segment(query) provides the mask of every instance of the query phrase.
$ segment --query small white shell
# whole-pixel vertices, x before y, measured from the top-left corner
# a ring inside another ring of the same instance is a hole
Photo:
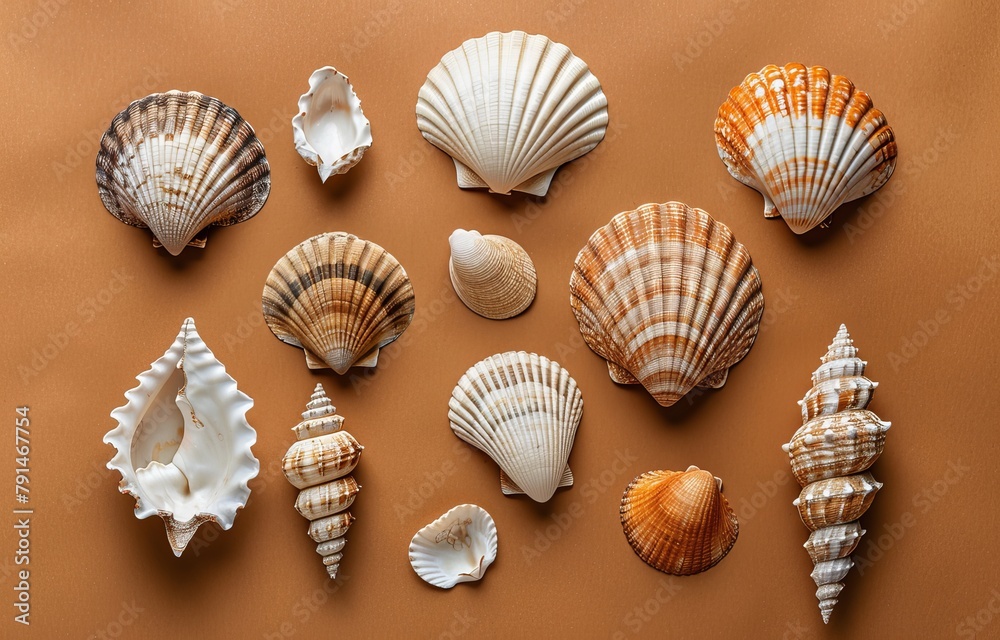
[[[413,537],[409,546],[409,556],[410,564],[419,577],[430,584],[445,589],[450,589],[458,583],[481,580],[487,568],[496,560],[498,541],[496,526],[490,514],[479,506],[471,504],[463,504],[453,508],[433,522],[419,530]]]
[[[519,244],[505,237],[497,235],[482,235],[478,232],[458,229],[449,238],[451,253],[449,271],[452,284],[457,294],[466,306],[479,315],[492,319],[506,319],[520,314],[530,306],[536,294],[537,280],[535,268],[529,255]]]
[[[254,402],[236,388],[236,383],[198,335],[192,318],[187,318],[170,348],[145,371],[137,376],[138,386],[125,393],[127,403],[110,414],[119,424],[104,436],[104,442],[115,446],[117,452],[107,466],[121,473],[120,491],[136,497],[135,516],[141,520],[156,514],[164,520],[169,541],[175,555],[179,557],[201,524],[213,520],[224,530],[231,528],[238,509],[245,506],[250,493],[248,484],[259,472],[259,463],[250,450],[257,435],[244,416]]]
[[[309,164],[316,167],[323,183],[332,175],[345,173],[359,162],[372,143],[371,127],[361,108],[360,101],[346,76],[330,65],[314,71],[309,80],[309,91],[301,96],[298,102],[298,114],[293,117],[292,124],[295,147],[300,156]]]

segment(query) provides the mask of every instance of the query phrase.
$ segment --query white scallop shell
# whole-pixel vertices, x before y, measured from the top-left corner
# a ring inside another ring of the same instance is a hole
[[[583,399],[575,381],[558,363],[533,353],[512,351],[492,356],[475,364],[460,378],[449,403],[449,417],[453,432],[461,439],[488,454],[501,468],[501,487],[506,495],[525,493],[537,502],[547,502],[558,487],[573,485],[573,477],[568,465],[568,460],[583,410]]]
[[[248,484],[259,472],[259,463],[250,449],[256,440],[256,433],[244,416],[253,405],[252,399],[237,389],[236,383],[198,335],[192,318],[187,318],[170,348],[145,371],[137,376],[138,386],[125,393],[127,403],[111,412],[119,425],[104,435],[104,442],[115,446],[117,452],[107,466],[121,473],[120,491],[136,498],[135,516],[141,520],[156,514],[164,520],[169,542],[176,556],[180,556],[200,525],[213,520],[224,530],[231,528],[238,509],[245,506],[250,493]]]
[[[506,319],[520,314],[530,306],[536,294],[537,278],[534,264],[525,250],[514,241],[499,235],[482,235],[478,232],[458,229],[449,238],[451,257],[449,261],[449,270],[451,281],[456,293],[466,306],[479,315],[492,319]]]
[[[433,522],[419,530],[413,537],[409,546],[409,558],[411,566],[420,578],[433,585],[448,590],[459,583],[480,580],[497,555],[498,541],[496,526],[490,514],[479,506],[471,504],[463,504],[453,508]]]
[[[296,150],[307,163],[317,168],[323,183],[332,175],[345,173],[359,162],[372,144],[371,127],[361,108],[360,101],[346,75],[329,66],[314,71],[309,80],[309,91],[299,98],[297,115],[292,120],[293,134]]]
[[[591,151],[604,137],[608,123],[607,100],[599,83],[585,62],[571,53],[570,49],[543,36],[516,31],[507,33],[492,32],[480,38],[467,40],[458,48],[446,54],[428,76],[417,97],[417,125],[425,139],[453,157],[460,188],[487,188],[492,192],[507,194],[514,190],[544,197],[558,167]]]

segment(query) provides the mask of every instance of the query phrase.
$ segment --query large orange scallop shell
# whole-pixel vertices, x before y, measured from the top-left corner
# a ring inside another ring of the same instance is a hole
[[[620,509],[621,521],[626,537],[636,554],[651,566],[661,571],[675,575],[691,575],[707,570],[722,560],[735,544],[738,534],[738,519],[721,490],[721,481],[710,473],[692,465],[685,472],[663,471],[651,471],[638,476],[630,483],[623,496]]]

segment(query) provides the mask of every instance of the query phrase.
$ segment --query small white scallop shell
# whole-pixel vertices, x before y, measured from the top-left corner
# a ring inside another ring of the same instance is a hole
[[[104,441],[118,449],[107,467],[121,473],[120,491],[136,497],[135,516],[141,520],[156,514],[164,520],[169,541],[175,555],[179,557],[201,524],[213,520],[224,530],[231,528],[238,509],[244,507],[250,494],[248,484],[259,472],[259,462],[250,451],[257,434],[244,417],[254,402],[236,387],[236,383],[198,335],[192,318],[187,318],[170,348],[145,371],[137,376],[138,386],[125,393],[127,403],[110,414],[119,424],[104,436]]]
[[[425,139],[451,156],[454,161],[460,188],[487,188],[492,192],[509,195],[513,190],[544,197],[558,167],[589,152],[604,138],[608,122],[607,100],[599,82],[584,61],[574,55],[567,47],[544,36],[515,31],[507,33],[492,32],[482,37],[465,41],[460,47],[444,55],[439,64],[432,69],[419,92],[416,110],[418,127]]]
[[[419,577],[430,584],[448,590],[459,583],[480,580],[497,557],[498,539],[495,523],[489,513],[477,505],[463,504],[453,508],[433,522],[419,530],[410,542],[409,549],[410,564]]]
[[[346,75],[329,66],[314,71],[309,80],[309,91],[298,99],[298,114],[292,120],[293,134],[296,150],[307,163],[317,168],[323,183],[332,175],[345,173],[358,163],[372,144],[371,127],[361,108],[360,101]]]

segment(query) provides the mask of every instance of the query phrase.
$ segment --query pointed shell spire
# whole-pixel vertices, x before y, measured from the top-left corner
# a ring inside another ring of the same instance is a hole
[[[793,504],[798,508],[802,521],[812,532],[805,546],[814,564],[812,576],[817,587],[816,595],[824,622],[829,620],[846,576],[853,564],[850,556],[865,533],[858,520],[869,507],[882,485],[867,471],[881,455],[890,424],[867,409],[877,384],[864,376],[866,362],[861,360],[846,327],[842,324],[812,378],[814,385],[799,403],[802,409],[803,425],[782,448],[789,456],[793,474],[803,489]]]
[[[535,297],[537,282],[535,267],[529,255],[519,244],[505,237],[497,235],[482,235],[478,232],[458,229],[449,238],[451,253],[449,264],[450,277],[456,293],[466,306],[479,315],[492,319],[505,319],[518,315],[528,308]]]
[[[283,457],[283,472],[289,482],[300,490],[295,507],[301,516],[311,521],[307,534],[318,544],[316,550],[323,558],[323,563],[331,579],[336,578],[345,542],[344,536],[355,519],[347,510],[352,504],[361,487],[350,474],[358,464],[363,448],[348,432],[342,430],[344,418],[339,416],[321,384],[317,384],[302,416],[302,421],[292,428],[297,440]]]

